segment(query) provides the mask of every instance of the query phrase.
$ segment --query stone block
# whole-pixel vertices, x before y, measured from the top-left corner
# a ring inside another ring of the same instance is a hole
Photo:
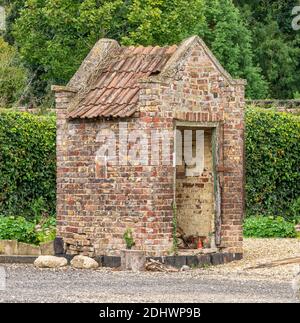
[[[24,243],[19,242],[18,245],[18,255],[36,256],[39,256],[41,253],[40,247]]]
[[[41,255],[55,255],[54,246],[54,242],[53,241],[49,242],[40,244]]]
[[[18,242],[15,240],[0,240],[0,254],[10,256],[14,255],[18,255]]]
[[[133,250],[122,250],[121,253],[121,269],[124,270],[132,270],[133,272],[137,272],[144,271],[145,269],[146,258],[144,253],[143,251]]]

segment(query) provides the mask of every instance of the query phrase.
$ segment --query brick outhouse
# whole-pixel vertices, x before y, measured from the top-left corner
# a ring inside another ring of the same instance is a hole
[[[115,40],[103,39],[96,44],[66,87],[52,86],[56,96],[57,126],[57,214],[58,234],[63,240],[68,254],[83,254],[93,256],[118,255],[125,246],[123,235],[128,228],[132,230],[136,249],[145,251],[146,255],[159,256],[171,254],[179,241],[179,248],[193,249],[202,247],[217,249],[229,253],[242,253],[242,224],[244,208],[244,93],[245,81],[233,79],[223,68],[201,39],[195,35],[178,45],[166,47],[122,47]]]

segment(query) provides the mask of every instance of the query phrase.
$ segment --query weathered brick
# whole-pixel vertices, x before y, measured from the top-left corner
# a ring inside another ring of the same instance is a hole
[[[205,172],[194,177],[184,179],[184,172],[180,172],[183,178],[178,178],[176,187],[174,187],[174,164],[164,165],[161,157],[162,150],[159,144],[153,148],[159,157],[147,158],[153,164],[133,165],[131,159],[122,158],[125,164],[118,165],[110,161],[104,166],[95,159],[102,137],[98,135],[101,128],[105,127],[116,134],[118,151],[122,145],[119,136],[119,120],[93,119],[89,120],[67,119],[68,109],[76,96],[74,88],[54,88],[56,93],[57,129],[57,200],[58,236],[63,238],[68,253],[73,254],[79,253],[110,256],[119,255],[121,249],[125,247],[123,235],[127,227],[133,228],[137,249],[144,250],[148,255],[159,256],[167,255],[172,248],[173,199],[175,194],[178,207],[178,218],[186,231],[206,236],[215,231],[221,231],[221,238],[217,243],[227,252],[240,254],[242,250],[242,228],[244,189],[243,185],[244,171],[243,166],[244,136],[244,83],[231,78],[211,55],[200,40],[194,38],[183,43],[180,51],[188,53],[174,61],[176,54],[170,59],[170,63],[165,75],[157,75],[149,80],[145,79],[139,83],[139,110],[132,116],[123,120],[127,122],[129,132],[143,130],[150,139],[153,129],[163,129],[173,135],[176,122],[192,122],[206,129],[205,156]],[[220,186],[221,212],[220,222],[214,219],[217,201],[215,193],[215,175]],[[79,90],[86,85],[79,82],[86,82],[88,78],[83,67],[70,84]],[[97,51],[85,63],[88,72],[99,64],[92,59],[105,59]],[[170,150],[166,157],[172,162],[175,144],[174,136],[171,135]],[[218,141],[217,157],[212,154],[213,129]],[[148,144],[142,147],[141,153],[149,155],[152,147]],[[114,49],[117,44],[104,42],[105,46]],[[213,156],[218,162],[218,172],[214,169]],[[205,259],[199,258],[198,263],[205,263]]]

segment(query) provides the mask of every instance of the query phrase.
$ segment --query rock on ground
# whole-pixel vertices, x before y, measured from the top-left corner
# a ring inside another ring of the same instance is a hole
[[[71,266],[78,269],[95,269],[99,267],[99,264],[95,260],[91,258],[86,256],[78,255],[73,258],[71,262]]]
[[[62,267],[67,266],[68,263],[66,258],[61,257],[49,256],[40,256],[35,260],[34,265],[35,266],[39,268],[58,268]]]

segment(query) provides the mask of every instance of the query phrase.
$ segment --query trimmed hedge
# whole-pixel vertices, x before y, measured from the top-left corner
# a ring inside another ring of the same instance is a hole
[[[4,110],[0,110],[0,214],[6,216],[14,216],[21,215],[27,217],[36,217],[42,214],[47,215],[55,215],[56,193],[56,126],[54,117],[39,116],[26,113]]]
[[[35,218],[43,214],[55,215],[56,199],[56,159],[55,152],[56,132],[55,117],[39,116],[8,110],[0,110],[0,215],[33,217]],[[247,199],[247,215],[282,216],[291,220],[300,216],[300,117],[289,114],[252,107],[248,107],[246,114],[246,163],[247,181],[246,185]]]
[[[286,218],[297,217],[295,210],[296,202],[300,195],[300,117],[285,113],[266,110],[258,108],[250,107],[246,113],[246,167],[247,179],[246,186],[247,198],[246,202],[248,215],[267,215],[282,216]]]

